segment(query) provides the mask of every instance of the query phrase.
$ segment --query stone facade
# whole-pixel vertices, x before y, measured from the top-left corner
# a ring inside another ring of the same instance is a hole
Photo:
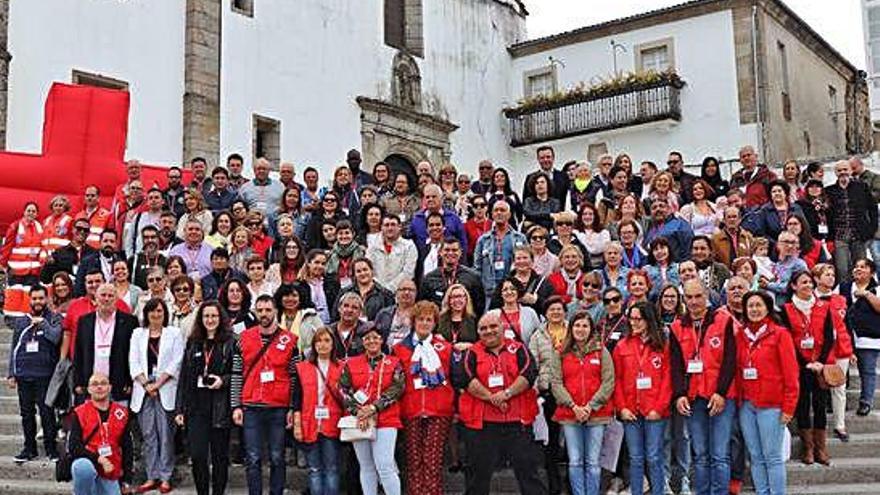
[[[187,164],[192,157],[200,156],[206,158],[211,168],[219,163],[220,135],[220,77],[221,9],[225,2],[218,0],[186,0],[185,53],[185,88],[183,98],[183,161]]]
[[[0,0],[0,149],[5,150],[6,146],[7,113],[8,105],[8,88],[9,66],[12,57],[8,50],[9,0]]]

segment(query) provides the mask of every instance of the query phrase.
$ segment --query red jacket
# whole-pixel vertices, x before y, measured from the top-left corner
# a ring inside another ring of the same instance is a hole
[[[19,219],[10,225],[7,230],[4,242],[0,248],[0,267],[8,267],[8,275],[23,276],[39,276],[41,268],[42,250],[43,228],[39,222],[25,223],[23,219]]]
[[[369,396],[367,403],[373,403],[392,385],[395,368],[401,364],[398,357],[394,355],[383,356],[381,363],[371,370],[367,355],[363,354],[348,359],[345,365],[348,369],[351,377],[351,383],[353,390],[364,390]],[[400,401],[396,401],[379,413],[377,424],[377,428],[402,428]]]
[[[691,401],[698,397],[706,399],[717,393],[726,398],[736,398],[736,388],[734,384],[736,373],[736,362],[735,319],[725,311],[708,311],[704,317],[700,334],[689,316],[683,316],[676,319],[671,326],[671,334],[674,341],[672,353],[676,360],[673,364],[675,389],[674,397],[680,397],[686,394]],[[680,353],[674,349],[676,343],[679,347]],[[687,390],[683,389],[683,384],[687,384]],[[689,363],[696,364],[692,368]]]
[[[487,218],[482,224],[473,219],[468,220],[464,225],[464,229],[466,234],[468,243],[467,250],[467,255],[469,259],[471,259],[478,240],[480,236],[491,229],[492,223],[491,218]]]
[[[824,364],[835,363],[836,359],[834,352],[834,324],[832,311],[830,303],[817,298],[811,311],[809,317],[796,308],[792,302],[785,303],[783,307],[784,315],[788,323],[800,365],[804,366],[809,363],[818,361]]]
[[[834,354],[836,359],[847,359],[853,356],[854,352],[852,338],[846,326],[846,321],[847,302],[844,296],[837,294],[831,294],[833,295],[820,297],[820,299],[830,302],[831,307],[833,326],[835,333],[835,341]]]
[[[583,359],[578,357],[574,352],[568,352],[562,358],[561,366],[563,385],[570,394],[575,405],[580,406],[588,405],[598,391],[602,384],[602,367],[601,362],[604,347],[584,355]],[[560,404],[556,409],[552,419],[556,421],[576,421],[575,414],[571,408]],[[603,407],[591,413],[590,418],[612,417],[613,413],[613,396]]]
[[[784,414],[793,415],[797,404],[799,391],[799,370],[791,334],[787,329],[767,319],[765,323],[766,329],[751,346],[747,333],[752,331],[745,327],[737,336],[737,357],[738,367],[737,379],[740,400],[749,401],[757,408],[780,408]],[[747,369],[755,369],[757,377],[753,379],[746,379]]]
[[[279,407],[288,408],[290,404],[290,375],[288,371],[288,364],[296,351],[297,337],[290,332],[279,328],[276,332],[265,353],[258,359],[257,357],[263,345],[260,333],[260,327],[255,326],[243,331],[240,337],[240,343],[243,366],[243,375],[247,374],[241,393],[241,401],[242,405],[261,404],[271,407]],[[264,376],[264,373],[271,373],[273,376]]]
[[[406,388],[401,401],[403,419],[409,419],[419,417],[453,417],[455,394],[450,381],[451,377],[450,372],[452,357],[452,345],[445,340],[439,335],[433,335],[432,344],[442,363],[442,371],[446,380],[443,384],[434,388],[416,388],[413,380],[419,376],[412,373],[411,359],[414,351],[411,338],[407,338],[393,347],[393,352],[400,360],[405,371],[406,379]]]
[[[554,271],[547,277],[547,281],[551,284],[554,290],[554,294],[562,297],[566,305],[572,301],[572,297],[568,293],[568,285],[560,269]],[[576,281],[575,286],[575,296],[580,297],[582,281],[585,274],[581,272]]]
[[[89,233],[85,243],[94,249],[100,249],[100,234],[109,226],[111,218],[111,212],[105,208],[99,207],[91,215],[87,215],[85,210],[80,211],[75,217],[75,220],[82,218],[88,220],[90,227]]]
[[[477,342],[467,352],[464,358],[464,363],[466,375],[476,379],[493,393],[503,390],[513,384],[525,371],[529,366],[534,367],[530,354],[524,345],[517,341],[505,339],[502,348],[497,355],[486,350],[482,342]],[[533,386],[507,401],[508,407],[506,411],[501,411],[489,403],[473,396],[465,389],[459,400],[459,417],[466,427],[473,429],[482,429],[484,422],[501,423],[518,423],[524,425],[531,425],[538,413],[537,394]],[[489,382],[490,375],[500,375],[503,379],[503,384],[491,386]]]
[[[122,453],[123,437],[129,417],[128,409],[114,402],[110,402],[110,411],[105,428],[103,427],[98,409],[94,406],[93,401],[89,400],[74,409],[80,425],[84,441],[90,435],[92,436],[84,446],[87,451],[98,454],[100,448],[106,445],[111,447],[111,452],[108,458],[113,465],[113,471],[107,472],[98,464],[99,477],[110,480],[119,480],[122,476],[122,466],[123,462]],[[97,433],[93,435],[90,434],[97,429]]]
[[[647,416],[652,410],[664,418],[670,416],[672,392],[670,351],[668,341],[661,351],[653,350],[645,344],[639,336],[629,335],[615,346],[613,354],[615,369],[615,382],[614,403],[617,410],[628,409],[637,415]],[[644,380],[650,380],[650,383],[642,382],[642,390],[638,386],[637,382],[640,378]]]
[[[256,255],[259,255],[265,259],[269,250],[273,246],[274,241],[272,237],[266,234],[261,230],[260,232],[252,236],[250,247]]]
[[[319,433],[328,438],[338,438],[340,433],[337,425],[339,420],[343,415],[341,401],[334,386],[338,383],[342,368],[337,362],[331,361],[325,379],[325,395],[323,405],[328,410],[329,418],[316,419],[316,410],[318,406],[318,376],[319,370],[317,366],[309,361],[301,361],[296,365],[300,386],[302,390],[301,421],[303,437],[303,442],[310,443],[317,441]]]

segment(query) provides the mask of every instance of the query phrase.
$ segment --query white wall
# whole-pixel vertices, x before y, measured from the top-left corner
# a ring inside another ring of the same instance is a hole
[[[633,71],[635,66],[635,45],[670,37],[674,39],[675,68],[687,84],[681,91],[682,121],[671,125],[650,124],[544,143],[555,146],[558,166],[571,159],[586,160],[588,144],[606,142],[610,153],[628,152],[636,163],[642,160],[652,160],[664,167],[668,151],[675,149],[683,153],[687,163],[697,163],[706,155],[727,158],[735,157],[739,147],[745,144],[756,144],[756,125],[739,125],[732,15],[729,10],[617,34],[612,39],[627,48],[627,52],[618,54],[618,66],[621,71]],[[564,63],[566,67],[558,67],[558,88],[572,87],[581,81],[590,81],[613,73],[611,38],[607,37],[561,47],[516,59],[511,80],[517,100],[523,96],[522,73],[547,66],[549,56]],[[535,145],[516,148],[512,152],[515,172],[520,179],[535,166]]]
[[[45,98],[53,81],[70,83],[73,69],[99,74],[128,82],[131,95],[127,156],[149,163],[179,163],[181,159],[182,137],[182,113],[185,0],[97,0],[83,1],[61,0],[10,1],[9,50],[13,57],[10,65],[7,150],[40,152]]]
[[[382,0],[363,1],[337,0],[262,0],[256,3],[253,18],[234,13],[224,4],[221,91],[221,156],[239,151],[250,163],[253,113],[281,120],[281,159],[295,162],[299,174],[307,164],[320,169],[323,180],[329,179],[332,169],[343,162],[346,150],[361,147],[360,109],[354,99],[359,95],[390,100],[391,63],[396,50],[384,45]],[[421,71],[424,111],[445,117],[462,127],[452,134],[452,161],[474,173],[478,161],[485,156],[507,160],[506,138],[501,127],[500,101],[507,92],[511,61],[505,47],[523,37],[523,23],[507,8],[495,2],[468,0],[423,1],[425,57],[416,59]]]

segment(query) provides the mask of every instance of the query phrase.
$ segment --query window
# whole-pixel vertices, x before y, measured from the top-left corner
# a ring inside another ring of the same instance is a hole
[[[674,67],[674,51],[673,38],[666,38],[666,39],[635,45],[634,50],[636,61],[635,65],[637,70],[662,72]]]
[[[525,76],[525,96],[530,97],[540,95],[549,95],[555,92],[557,88],[556,83],[556,74],[554,68],[549,67],[527,72]]]
[[[786,47],[784,43],[777,41],[777,47],[780,65],[781,79],[781,98],[783,115],[786,121],[792,121],[791,106],[791,102],[789,84],[788,64]]]
[[[424,47],[422,29],[422,0],[384,0],[384,44],[421,58],[424,53]]]
[[[275,170],[280,162],[280,142],[281,124],[278,120],[267,117],[253,114],[253,161],[259,158],[266,158]]]
[[[103,88],[128,91],[129,85],[127,82],[102,75],[85,72],[74,69],[72,72],[72,83],[77,84],[86,85]]]
[[[231,0],[232,11],[249,17],[253,17],[254,13],[254,0]]]

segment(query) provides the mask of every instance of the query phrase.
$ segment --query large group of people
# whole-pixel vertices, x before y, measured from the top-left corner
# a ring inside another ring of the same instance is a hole
[[[72,212],[70,198],[57,196],[42,217],[39,204],[28,202],[0,245],[0,266],[6,273],[4,315],[13,330],[7,382],[18,391],[24,440],[18,464],[38,458],[38,414],[44,452],[51,460],[69,454],[74,494],[172,492],[176,460],[187,455],[198,494],[224,494],[231,462],[243,462],[250,495],[263,493],[262,464],[269,464],[269,494],[285,492],[288,454],[308,470],[308,485],[293,487],[311,494],[443,494],[445,472],[463,472],[465,494],[488,494],[494,472],[509,465],[523,494],[736,494],[749,475],[758,495],[785,494],[784,444],[793,419],[802,463],[830,465],[827,433],[847,442],[845,377],[854,363],[862,380],[857,415],[868,415],[874,404],[877,362],[880,351],[879,223],[880,179],[856,157],[834,163],[835,182],[825,186],[821,164],[785,163],[779,179],[747,145],[738,154],[742,169],[723,179],[717,158],[704,158],[699,175],[688,173],[682,153],[670,152],[665,170],[650,160],[636,165],[627,153],[557,167],[553,147],[541,146],[518,194],[506,169],[484,159],[473,178],[450,164],[418,163],[412,172],[381,162],[364,171],[359,151],[351,150],[325,186],[315,168],[304,169],[299,183],[292,163],[279,163],[277,179],[268,160],[255,160],[253,180],[243,178],[244,160],[236,153],[212,169],[202,157],[191,160],[189,185],[181,167],[169,168],[165,184],[145,183],[138,161],[126,162],[127,179],[104,206],[98,186],[85,187],[83,210]]]

